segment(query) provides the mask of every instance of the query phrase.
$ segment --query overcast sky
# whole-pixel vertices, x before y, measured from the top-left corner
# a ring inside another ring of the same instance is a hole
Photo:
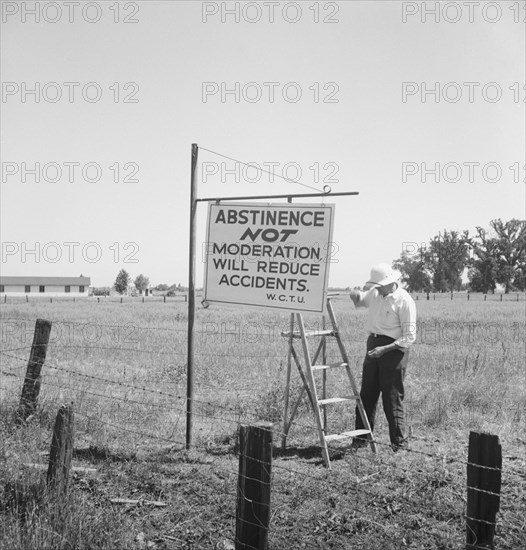
[[[187,283],[190,161],[191,143],[200,145],[199,155],[198,194],[203,197],[312,192],[328,184],[333,192],[358,191],[359,196],[324,199],[335,206],[334,241],[338,248],[329,279],[332,286],[364,284],[372,264],[397,259],[406,243],[424,243],[441,230],[486,228],[492,219],[525,218],[525,17],[524,2],[436,3],[386,1],[294,2],[240,2],[237,15],[234,2],[162,1],[112,2],[2,2],[1,47],[1,229],[3,275],[88,275],[95,286],[111,285],[122,266],[133,276],[143,272],[154,283]],[[243,167],[210,151],[259,166],[300,181],[301,185]],[[199,203],[198,246],[205,240],[207,205]],[[198,286],[202,284],[203,264],[198,262]]]

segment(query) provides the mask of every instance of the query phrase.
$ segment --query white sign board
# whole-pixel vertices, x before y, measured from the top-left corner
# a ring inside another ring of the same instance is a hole
[[[210,303],[224,303],[262,307],[293,311],[322,312],[325,307],[329,268],[333,247],[332,238],[334,205],[304,205],[286,203],[272,204],[210,203],[208,214],[207,241],[203,249],[205,265],[204,301]]]

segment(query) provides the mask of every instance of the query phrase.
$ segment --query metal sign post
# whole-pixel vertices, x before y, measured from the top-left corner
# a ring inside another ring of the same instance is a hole
[[[194,396],[194,332],[195,310],[195,278],[196,256],[196,214],[198,202],[220,203],[226,201],[230,201],[287,199],[289,206],[293,199],[312,198],[324,198],[329,197],[358,195],[358,192],[342,192],[332,193],[328,187],[317,193],[294,193],[274,195],[245,196],[233,197],[219,197],[197,198],[197,177],[198,145],[192,143],[191,158],[191,173],[189,239],[189,272],[188,295],[188,318],[187,351],[187,392],[186,415],[186,449],[190,448],[192,444],[192,408]],[[270,238],[270,233],[265,235]],[[289,307],[289,311],[295,308]],[[331,220],[331,231],[332,229],[332,218]]]
[[[187,348],[187,392],[186,415],[186,449],[190,448],[192,441],[192,416],[193,394],[193,372],[194,340],[195,298],[195,278],[196,256],[196,217],[197,203],[196,199],[197,191],[197,183],[196,179],[197,171],[198,149],[197,144],[192,144],[191,159],[191,187],[190,196],[189,261],[188,315]]]

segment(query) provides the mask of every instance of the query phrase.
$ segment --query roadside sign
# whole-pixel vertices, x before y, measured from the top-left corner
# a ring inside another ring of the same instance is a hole
[[[207,239],[202,249],[205,263],[204,303],[225,303],[292,311],[323,312],[325,307],[330,263],[334,248],[332,240],[334,205],[325,205],[278,203],[210,203],[208,213]]]

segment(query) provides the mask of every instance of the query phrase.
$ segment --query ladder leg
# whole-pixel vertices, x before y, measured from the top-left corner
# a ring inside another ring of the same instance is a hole
[[[312,366],[308,344],[306,339],[305,330],[301,314],[297,314],[297,319],[301,336],[302,343],[305,361],[307,379],[309,383],[312,394],[312,404],[318,430],[322,453],[325,464],[329,470],[331,467],[327,444],[323,427],[323,423],[320,408],[318,402],[316,387],[312,371]]]
[[[282,446],[282,450],[284,451],[286,447],[286,442],[288,431],[292,422],[292,414],[287,428],[287,419],[289,404],[290,384],[292,361],[293,338],[294,322],[294,314],[291,314],[290,321],[290,328],[289,345],[287,358],[287,362],[286,383],[284,404],[283,423]]]
[[[312,395],[311,391],[309,387],[309,383],[304,373],[300,362],[294,347],[292,347],[292,357],[296,365],[302,381],[302,386],[298,397],[291,411],[288,421],[284,421],[283,432],[283,438],[287,439],[286,438],[297,412],[297,411],[305,393],[306,393],[310,403],[313,410],[315,410],[314,399]]]
[[[325,369],[322,374],[322,398],[326,400],[327,394],[327,372]],[[324,335],[320,343],[322,348],[322,364],[327,364],[326,349],[326,338]],[[323,428],[325,433],[327,433],[327,409],[325,406],[323,409]],[[326,330],[326,319],[325,314],[322,318],[322,330]],[[316,362],[316,358],[313,361],[314,365]]]
[[[341,339],[339,329],[335,317],[333,308],[329,298],[327,301],[327,307],[330,319],[335,332],[336,339],[343,361],[347,364],[346,371],[353,391],[355,395],[359,396],[360,394],[350,367],[349,361],[345,347]],[[372,430],[361,399],[362,398],[358,397],[356,405],[365,429],[369,431],[370,439],[370,445],[373,452],[377,452],[377,447],[374,439]]]

